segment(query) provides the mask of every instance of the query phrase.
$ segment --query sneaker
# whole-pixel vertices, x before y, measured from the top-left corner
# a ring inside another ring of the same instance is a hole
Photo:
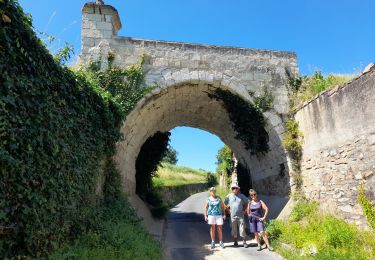
[[[238,242],[236,240],[234,243],[234,247],[238,247]]]
[[[258,245],[257,251],[261,251],[262,249],[261,245]]]
[[[220,242],[220,246],[223,250],[225,247],[225,246],[223,242],[221,240]]]
[[[268,250],[270,251],[274,251],[273,247],[272,246],[268,246]]]
[[[244,248],[248,248],[249,246],[244,240],[243,244]]]
[[[215,242],[211,242],[211,249],[214,249],[215,247]]]

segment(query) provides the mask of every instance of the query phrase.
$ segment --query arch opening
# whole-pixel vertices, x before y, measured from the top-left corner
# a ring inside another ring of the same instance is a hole
[[[230,88],[223,86],[215,86],[211,83],[203,82],[186,82],[157,89],[140,101],[128,117],[123,127],[125,138],[118,146],[116,158],[121,172],[124,188],[127,193],[134,194],[136,190],[136,161],[145,142],[158,132],[165,133],[178,126],[186,126],[201,129],[217,136],[232,149],[238,160],[250,174],[251,186],[256,188],[260,193],[274,195],[286,195],[290,193],[291,182],[288,172],[287,156],[281,142],[280,123],[282,119],[276,120],[279,116],[272,112],[263,113],[266,123],[264,129],[268,134],[269,138],[268,144],[269,148],[268,152],[261,154],[254,154],[249,149],[240,139],[228,111],[220,100],[214,98],[210,98],[208,94],[219,88],[223,90],[228,90],[247,102],[251,103],[251,97],[238,92],[235,88]]]

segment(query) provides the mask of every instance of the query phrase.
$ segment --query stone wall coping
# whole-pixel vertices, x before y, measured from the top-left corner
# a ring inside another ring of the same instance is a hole
[[[184,49],[207,50],[213,50],[219,52],[226,52],[230,51],[234,54],[243,55],[254,55],[254,54],[275,56],[278,58],[296,59],[297,57],[296,53],[291,51],[281,51],[260,49],[239,47],[231,46],[225,46],[204,44],[184,42],[169,41],[159,40],[154,40],[138,38],[129,37],[121,36],[115,36],[114,39],[119,41],[123,41],[132,42],[142,45],[161,45],[177,47]]]
[[[338,85],[335,87],[334,88],[325,90],[321,92],[309,100],[306,101],[299,105],[293,112],[296,113],[298,112],[307,106],[311,103],[316,102],[316,100],[320,98],[322,96],[326,95],[329,97],[335,94],[348,87],[353,83],[362,77],[366,75],[371,73],[375,73],[375,66],[372,66],[371,68],[363,72],[356,76],[351,80],[345,83]]]

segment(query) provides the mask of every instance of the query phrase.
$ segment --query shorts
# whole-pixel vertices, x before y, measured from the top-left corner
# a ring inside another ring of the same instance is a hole
[[[239,230],[239,234],[243,239],[246,235],[244,219],[242,218],[232,218],[231,221],[231,227],[232,235],[235,239],[236,238],[238,237],[238,228]]]
[[[250,219],[249,223],[250,225],[250,232],[253,233],[260,233],[264,231],[264,226],[263,222],[258,220],[259,219],[251,218]]]
[[[208,215],[208,224],[211,225],[223,225],[223,216],[221,215]]]

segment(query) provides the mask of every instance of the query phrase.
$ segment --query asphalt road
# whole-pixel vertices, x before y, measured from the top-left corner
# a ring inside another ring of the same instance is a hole
[[[269,252],[268,249],[264,249],[260,252],[256,250],[256,244],[252,244],[253,246],[247,248],[241,247],[233,248],[233,242],[230,233],[230,226],[228,220],[225,221],[223,229],[223,238],[226,248],[222,249],[219,247],[217,242],[215,249],[211,250],[210,246],[209,225],[204,221],[203,208],[208,195],[207,191],[190,196],[171,210],[168,216],[168,220],[166,230],[166,234],[164,243],[165,247],[164,254],[165,259],[182,260],[198,260],[202,259],[229,260],[234,260],[250,259],[259,260],[276,260],[283,259],[274,252]],[[242,245],[242,241],[238,243]]]

